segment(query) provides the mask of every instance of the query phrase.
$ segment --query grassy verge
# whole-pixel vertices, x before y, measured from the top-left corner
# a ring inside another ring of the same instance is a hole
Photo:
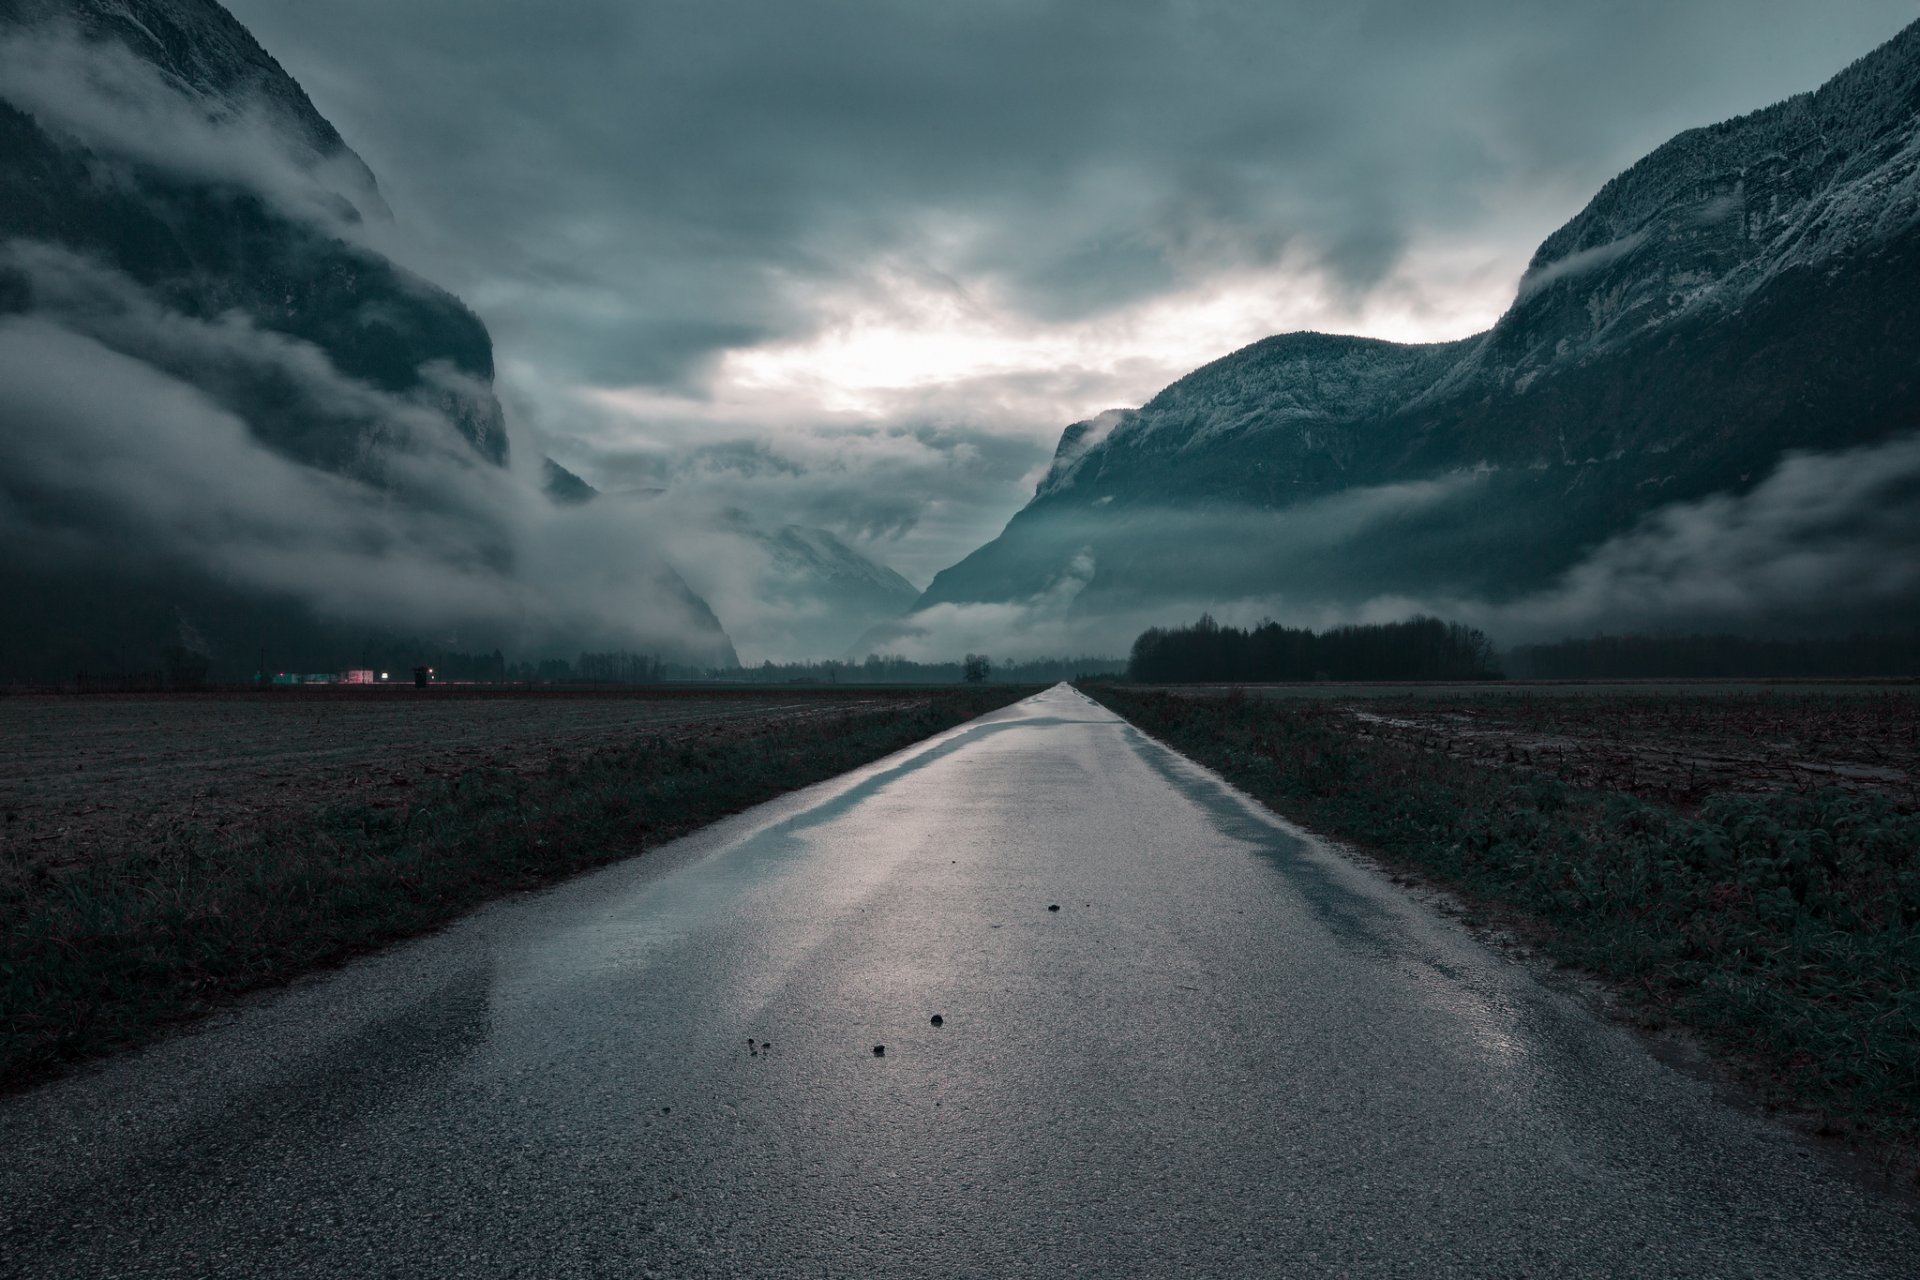
[[[0,879],[0,1088],[44,1078],[70,1062],[141,1042],[163,1026],[204,1012],[239,993],[273,984],[446,922],[491,897],[536,886],[637,852],[795,788],[832,777],[1032,692],[996,686],[936,693],[915,704],[692,742],[646,739],[561,760],[538,776],[480,769],[422,788],[403,812],[342,805],[236,842],[201,830],[61,871]]]
[[[1911,1160],[1920,1143],[1920,816],[1885,796],[1836,792],[1709,796],[1693,816],[1623,794],[1572,789],[1550,777],[1447,755],[1401,740],[1360,735],[1344,708],[1325,702],[1232,698],[1195,699],[1092,685],[1086,691],[1138,726],[1301,824],[1377,853],[1518,915],[1550,955],[1603,976],[1654,1019],[1667,1018],[1700,1032],[1773,1099],[1817,1112],[1828,1131],[1850,1133]]]

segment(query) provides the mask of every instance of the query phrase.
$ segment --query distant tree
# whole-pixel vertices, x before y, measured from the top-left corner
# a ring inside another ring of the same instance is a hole
[[[987,655],[967,653],[963,658],[962,671],[964,680],[969,683],[984,683],[989,677],[992,670],[992,661]]]

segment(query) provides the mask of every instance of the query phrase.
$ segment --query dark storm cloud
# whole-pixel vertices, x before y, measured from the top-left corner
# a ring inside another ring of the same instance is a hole
[[[520,0],[337,0],[324,6],[238,0],[233,5],[368,157],[405,210],[448,238],[449,271],[507,340],[601,382],[669,382],[695,372],[715,350],[805,330],[818,319],[779,285],[856,276],[877,253],[918,254],[946,269],[997,281],[1037,320],[1084,314],[1167,289],[1178,280],[1264,261],[1301,239],[1345,286],[1361,291],[1383,278],[1412,237],[1487,222],[1516,186],[1584,193],[1669,133],[1809,87],[1916,15],[1913,4],[1882,0],[1813,7],[1794,0],[1578,0],[1550,5],[1392,0],[1348,4],[998,0],[947,6],[867,2],[643,3],[590,0],[555,6]]]

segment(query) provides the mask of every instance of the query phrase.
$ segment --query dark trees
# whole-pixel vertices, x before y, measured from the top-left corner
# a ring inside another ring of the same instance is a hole
[[[1206,614],[1189,627],[1148,629],[1135,640],[1128,668],[1129,678],[1146,682],[1260,682],[1320,680],[1470,680],[1499,678],[1492,642],[1477,629],[1424,616],[1392,624],[1344,626],[1319,633],[1266,621],[1249,630],[1222,625]]]

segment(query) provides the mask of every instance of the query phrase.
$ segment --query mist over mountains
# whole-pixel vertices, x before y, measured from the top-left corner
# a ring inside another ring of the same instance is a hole
[[[1033,498],[996,539],[937,576],[897,635],[961,645],[1012,632],[1056,638],[1061,648],[1122,644],[1145,625],[1202,613],[1320,625],[1436,612],[1484,627],[1505,642],[1604,629],[1897,627],[1920,614],[1920,28],[1918,23],[1811,94],[1677,137],[1616,178],[1536,252],[1510,308],[1490,330],[1457,342],[1417,346],[1307,332],[1268,338],[1193,372],[1138,407],[1069,426]]]
[[[902,617],[912,609],[921,591],[899,573],[857,550],[830,530],[793,523],[771,525],[740,508],[690,504],[664,488],[605,495],[558,463],[545,461],[544,483],[547,494],[562,504],[638,505],[672,513],[659,527],[670,528],[675,560],[698,582],[703,597],[720,601],[731,631],[756,652],[837,658],[866,655],[858,645],[872,629]]]
[[[1068,426],[1030,500],[998,536],[918,589],[871,552],[933,510],[867,483],[858,513],[842,497],[879,472],[816,466],[832,483],[792,509],[674,488],[604,493],[544,456],[547,442],[501,404],[492,338],[474,310],[409,266],[424,260],[366,165],[273,57],[215,0],[0,0],[0,533],[12,623],[0,637],[0,669],[28,679],[145,668],[168,646],[207,654],[218,673],[336,667],[397,645],[534,658],[623,651],[702,668],[753,658],[1121,653],[1144,628],[1199,616],[1315,627],[1439,614],[1513,644],[1609,630],[1705,630],[1787,634],[1913,628],[1920,617],[1920,23],[1809,94],[1675,138],[1614,179],[1536,251],[1507,311],[1485,333],[1425,346],[1311,332],[1268,337],[1192,372],[1147,401]],[[959,486],[983,444],[930,424],[912,440],[915,485],[936,455]]]
[[[464,305],[389,256],[400,240],[371,173],[272,58],[213,0],[0,0],[0,526],[9,547],[0,583],[14,607],[0,657],[11,674],[42,677],[146,667],[170,643],[202,650],[231,675],[255,665],[338,666],[373,637],[413,636],[443,647],[532,651],[628,648],[707,665],[733,662],[732,646],[711,611],[652,550],[645,521],[580,515],[542,496],[532,460],[512,457],[486,328]]]

